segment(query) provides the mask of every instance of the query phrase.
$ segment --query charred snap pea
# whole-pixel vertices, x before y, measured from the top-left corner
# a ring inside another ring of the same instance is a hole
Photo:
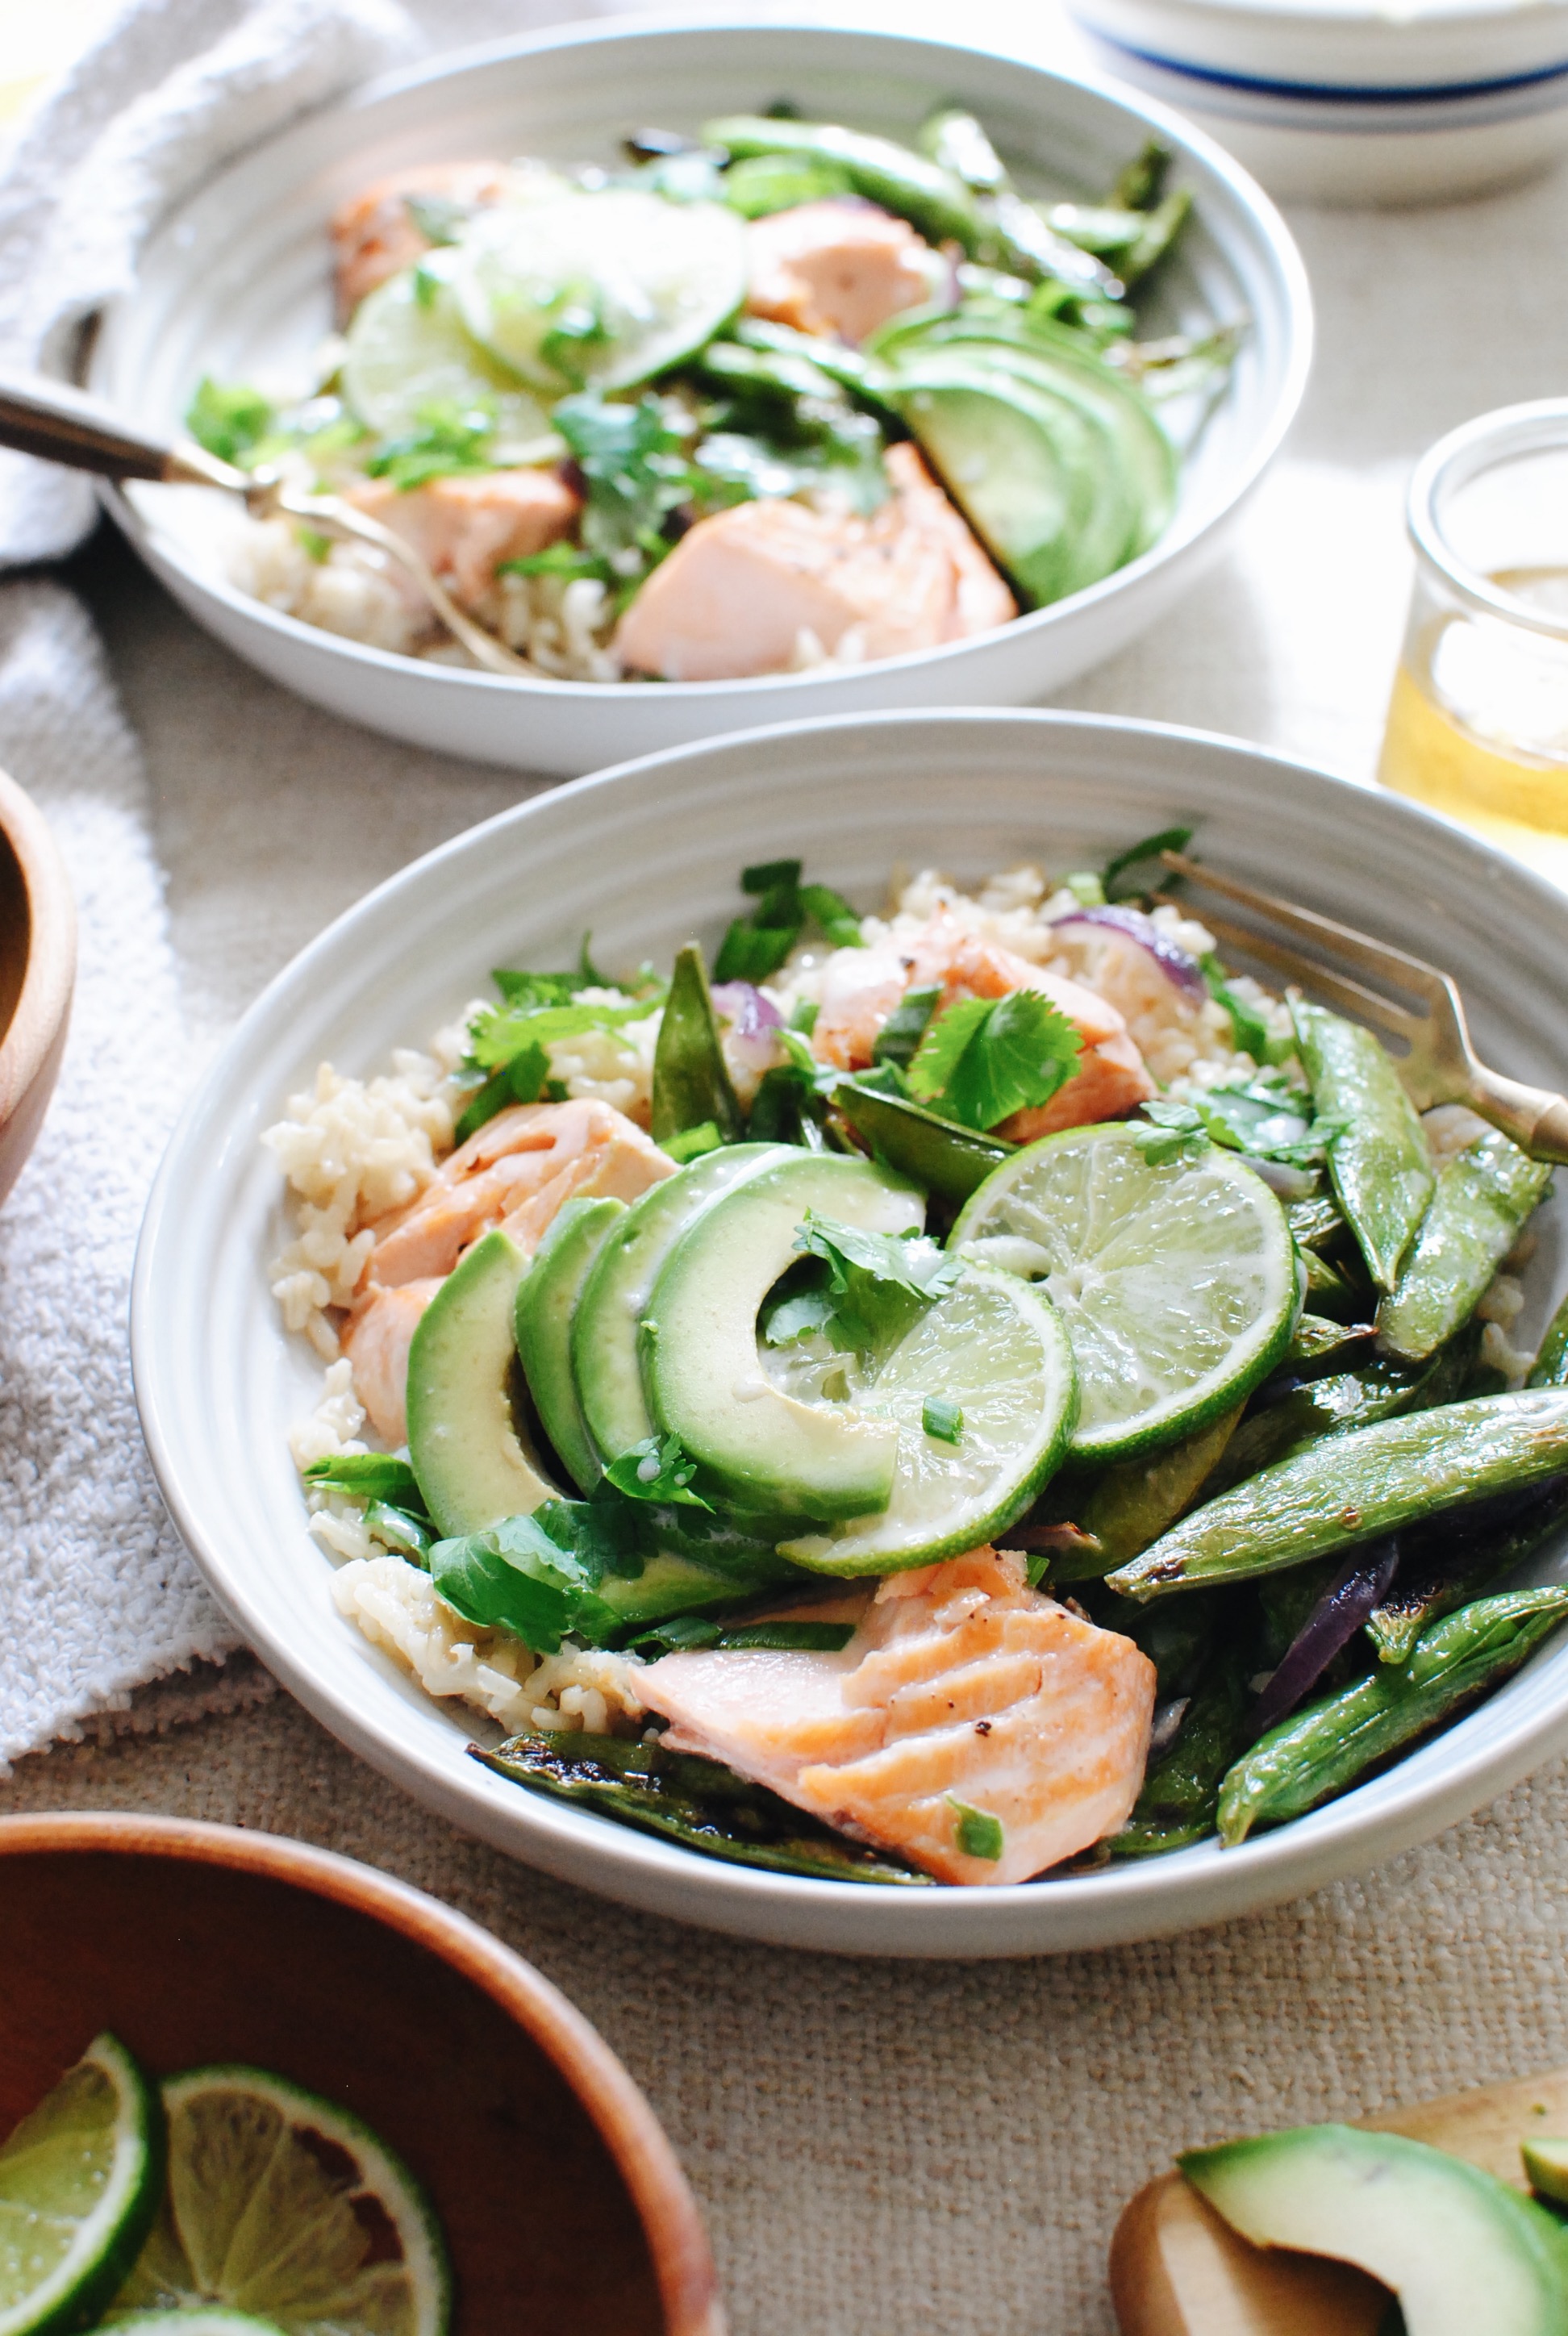
[[[1399,1669],[1382,1669],[1271,1728],[1227,1774],[1219,1796],[1218,1830],[1228,1847],[1242,1842],[1253,1827],[1301,1815],[1348,1786],[1370,1766],[1445,1719],[1461,1701],[1494,1685],[1524,1662],[1568,1611],[1568,1584],[1485,1598],[1438,1621],[1423,1633],[1407,1664]]]
[[[780,155],[842,173],[853,191],[909,219],[924,235],[935,242],[956,240],[970,257],[982,257],[987,227],[971,191],[955,171],[891,140],[837,125],[759,116],[734,116],[709,121],[701,132],[703,144],[724,149],[736,161],[765,155]]]
[[[722,1050],[718,1023],[700,949],[690,944],[678,952],[658,1034],[652,1076],[651,1131],[656,1141],[662,1144],[690,1131],[711,1127],[720,1142],[737,1141],[745,1124]]]
[[[1434,1181],[1427,1139],[1390,1057],[1371,1032],[1307,1001],[1296,999],[1292,1007],[1301,1058],[1311,1083],[1316,1115],[1340,1123],[1328,1150],[1335,1191],[1375,1282],[1385,1291],[1396,1288],[1399,1269],[1432,1196]]]
[[[1422,1359],[1450,1338],[1467,1320],[1528,1218],[1544,1197],[1551,1177],[1550,1165],[1534,1161],[1500,1132],[1490,1130],[1443,1166],[1429,1209],[1392,1294],[1378,1307],[1378,1326],[1384,1349],[1409,1359]]]
[[[1240,1406],[1149,1458],[1138,1458],[1102,1470],[1095,1479],[1051,1487],[1051,1509],[1074,1521],[1093,1544],[1052,1558],[1049,1576],[1052,1585],[1101,1578],[1133,1559],[1167,1529],[1189,1506],[1219,1462],[1242,1413]]]
[[[1286,1203],[1285,1212],[1291,1234],[1299,1249],[1316,1251],[1331,1242],[1346,1231],[1345,1220],[1336,1202],[1327,1194],[1319,1194]]]
[[[1495,1588],[1515,1567],[1535,1552],[1568,1516],[1568,1476],[1523,1487],[1437,1518],[1407,1534],[1405,1554],[1398,1583],[1367,1618],[1367,1634],[1380,1662],[1405,1662],[1422,1630],[1436,1620]]]
[[[659,1745],[601,1736],[523,1733],[490,1750],[471,1745],[471,1755],[494,1772],[527,1786],[602,1812],[720,1860],[825,1879],[909,1886],[931,1886],[929,1877],[855,1844],[726,1767],[694,1756],[668,1753]]]
[[[954,1203],[964,1202],[1016,1146],[967,1130],[913,1103],[845,1078],[834,1087],[833,1105],[845,1122],[890,1166]]]
[[[1459,1393],[1458,1372],[1446,1355],[1422,1371],[1377,1357],[1359,1371],[1334,1374],[1290,1386],[1244,1420],[1223,1455],[1216,1473],[1216,1490],[1228,1488],[1328,1436],[1349,1434],[1386,1418],[1453,1399]]]
[[[1266,1574],[1381,1537],[1436,1512],[1568,1470],[1568,1392],[1553,1390],[1488,1397],[1382,1422],[1315,1445],[1242,1484],[1186,1516],[1130,1565],[1107,1578],[1109,1588],[1139,1600]]]

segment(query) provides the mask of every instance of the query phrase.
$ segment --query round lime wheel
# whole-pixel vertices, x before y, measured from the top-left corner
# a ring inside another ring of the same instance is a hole
[[[103,2325],[128,2336],[283,2336],[278,2322],[219,2307],[199,2307],[184,2311],[118,2312]]]
[[[197,2069],[167,2081],[162,2089],[170,2140],[166,2200],[131,2276],[114,2301],[116,2314],[180,2315],[237,2313],[274,2325],[287,2336],[445,2336],[451,2318],[451,2278],[439,2224],[423,2191],[405,2165],[355,2115],[266,2071],[233,2065]]]
[[[477,216],[454,250],[452,279],[464,322],[474,337],[524,380],[554,394],[591,384],[609,390],[642,382],[701,346],[741,304],[747,285],[747,258],[745,223],[724,206],[705,202],[677,204],[634,189],[576,193],[525,208],[498,206]]]
[[[883,1574],[930,1563],[990,1541],[1018,1521],[1065,1455],[1076,1411],[1076,1384],[1071,1347],[1060,1319],[1043,1294],[1011,1274],[973,1265],[908,1331],[852,1407],[864,1416],[894,1420],[900,1430],[891,1496],[886,1510],[784,1544],[781,1553],[813,1570],[843,1575]]]
[[[428,255],[421,269],[401,272],[384,282],[361,303],[348,329],[342,383],[346,400],[358,420],[382,438],[397,438],[416,431],[433,409],[489,410],[495,417],[492,453],[498,464],[554,460],[564,450],[551,431],[549,413],[467,333],[453,291],[441,274],[455,257],[450,249]]]
[[[164,2158],[163,2120],[158,2097],[123,2046],[105,2031],[0,2146],[0,2336],[32,2336],[87,2324],[112,2297],[148,2235],[161,2195]]]
[[[1076,1365],[1081,1401],[1074,1453],[1110,1462],[1174,1440],[1238,1403],[1279,1363],[1288,1345],[1299,1300],[1294,1249],[1281,1204],[1261,1178],[1237,1156],[1213,1146],[1197,1157],[1151,1163],[1132,1126],[1117,1124],[1073,1129],[1027,1147],[993,1171],[967,1202],[952,1230],[949,1247],[1042,1282],[1066,1325]]]

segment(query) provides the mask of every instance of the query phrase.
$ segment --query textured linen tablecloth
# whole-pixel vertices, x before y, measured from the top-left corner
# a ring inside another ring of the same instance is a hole
[[[148,1806],[293,1833],[387,1866],[469,1910],[537,1961],[602,2028],[664,2116],[706,2207],[738,2336],[891,2336],[917,2329],[963,2336],[1108,2331],[1104,2252],[1120,2200],[1182,2144],[1263,2124],[1348,2114],[1568,2059],[1568,1771],[1559,1765],[1427,1849],[1282,1911],[1173,1942],[1017,1965],[885,1965],[792,1955],[712,1939],[604,1904],[476,1846],[368,1775],[244,1659],[155,1688],[77,1743],[19,1761],[0,1807]],[[1320,304],[1320,357],[1305,415],[1229,556],[1157,633],[1063,694],[1062,703],[1239,732],[1366,782],[1372,770],[1408,582],[1399,507],[1410,461],[1435,435],[1485,406],[1561,391],[1568,378],[1568,307],[1557,290],[1568,191],[1562,177],[1475,204],[1398,216],[1294,215]],[[61,573],[94,616],[151,783],[153,839],[190,1041],[180,1080],[287,958],[375,881],[533,785],[352,731],[277,691],[190,626],[106,532]],[[83,711],[84,736],[106,770],[130,751],[108,692]],[[0,1269],[0,1316],[28,1302],[29,1246],[14,1241]],[[115,1031],[96,1011],[73,1045],[112,1047]],[[15,721],[5,748],[25,783],[28,731]]]

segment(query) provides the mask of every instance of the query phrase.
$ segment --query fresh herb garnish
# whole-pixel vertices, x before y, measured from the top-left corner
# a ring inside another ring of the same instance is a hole
[[[929,1396],[924,1400],[922,1410],[922,1428],[928,1436],[956,1445],[962,1440],[963,1416],[961,1406],[947,1399]]]
[[[627,1642],[636,1651],[706,1650],[840,1652],[854,1634],[852,1624],[815,1621],[792,1621],[786,1619],[728,1627],[708,1616],[677,1616],[648,1630]]]
[[[956,1817],[955,1833],[957,1846],[962,1854],[994,1864],[1001,1858],[1005,1844],[1005,1833],[1000,1820],[989,1813],[979,1809],[950,1793],[944,1797]]]
[[[550,326],[539,344],[541,361],[570,386],[580,390],[589,375],[593,355],[609,343],[611,336],[593,287],[563,287],[549,305]]]
[[[1150,888],[1137,880],[1141,873],[1157,873],[1160,880],[1169,885],[1181,881],[1162,868],[1150,866],[1159,862],[1164,851],[1184,852],[1195,831],[1189,826],[1175,826],[1147,836],[1110,859],[1102,871],[1101,881],[1105,902],[1112,903],[1143,895]]]
[[[563,540],[553,544],[540,552],[500,563],[497,574],[513,574],[524,577],[555,577],[570,582],[582,578],[608,584],[614,581],[614,572],[607,560]]]
[[[430,245],[439,247],[453,245],[459,240],[463,229],[473,216],[473,207],[449,197],[433,193],[404,195],[404,207],[414,227]]]
[[[996,1126],[1018,1111],[1045,1105],[1072,1077],[1082,1045],[1075,1026],[1041,994],[1025,988],[997,999],[959,998],[930,1022],[905,1075],[911,1095],[960,1124],[980,1132]]]
[[[307,1483],[339,1490],[364,1500],[385,1502],[421,1519],[428,1520],[428,1512],[414,1470],[409,1463],[381,1453],[337,1454],[309,1464],[303,1473]]]
[[[1143,1106],[1145,1119],[1159,1134],[1138,1136],[1145,1158],[1154,1163],[1196,1153],[1206,1140],[1248,1156],[1304,1170],[1325,1164],[1329,1146],[1349,1123],[1339,1114],[1314,1114],[1310,1096],[1278,1071],[1263,1070],[1252,1081],[1227,1084],[1196,1093],[1187,1103],[1157,1098]]]
[[[581,393],[560,399],[553,409],[552,424],[564,438],[581,475],[587,501],[579,530],[582,550],[607,562],[616,577],[628,581],[640,578],[673,547],[665,528],[671,515],[691,501],[695,490],[687,437],[672,428],[658,397],[648,394],[635,404],[606,400],[594,394]]]
[[[905,1071],[919,1049],[941,996],[941,984],[911,986],[883,1025],[872,1046],[873,1063],[889,1063]]]
[[[838,1352],[872,1353],[891,1346],[928,1305],[947,1293],[962,1275],[963,1263],[923,1234],[897,1238],[843,1224],[809,1210],[793,1242],[796,1255],[821,1260],[827,1268],[825,1280],[817,1288],[788,1292],[768,1320],[764,1334],[770,1344],[785,1343],[820,1329]],[[828,1309],[815,1320],[800,1299],[825,1298]]]
[[[494,409],[482,401],[464,407],[454,401],[433,401],[419,408],[414,430],[385,442],[365,466],[370,477],[387,477],[400,492],[411,492],[439,477],[481,472],[492,468],[489,449],[495,427]]]
[[[595,1594],[603,1572],[574,1551],[564,1549],[552,1539],[537,1515],[520,1515],[502,1522],[482,1533],[439,1541],[430,1550],[430,1572],[438,1595],[463,1619],[482,1628],[502,1628],[515,1634],[538,1654],[556,1654],[568,1633],[582,1634],[592,1643],[602,1643],[617,1621],[613,1610]]]
[[[1236,1048],[1248,1054],[1260,1066],[1271,1061],[1281,1052],[1293,1053],[1294,1039],[1286,1038],[1282,1050],[1277,1046],[1260,1010],[1238,995],[1231,984],[1227,968],[1213,951],[1199,962],[1213,999],[1222,1006],[1231,1019]]]
[[[203,376],[184,415],[185,427],[200,446],[221,460],[243,467],[273,426],[274,408],[259,392],[245,384],[221,385],[209,376]]]
[[[713,1504],[691,1488],[697,1465],[685,1452],[677,1436],[652,1436],[638,1443],[610,1463],[605,1470],[606,1482],[630,1499],[712,1510]]]
[[[726,1139],[716,1121],[708,1120],[662,1139],[661,1147],[672,1159],[682,1164],[722,1147]]]
[[[754,865],[742,871],[741,888],[757,902],[750,917],[732,920],[716,961],[714,979],[763,981],[784,963],[812,920],[835,947],[859,947],[862,938],[861,921],[848,901],[833,888],[819,883],[801,884],[801,861],[791,859]]]

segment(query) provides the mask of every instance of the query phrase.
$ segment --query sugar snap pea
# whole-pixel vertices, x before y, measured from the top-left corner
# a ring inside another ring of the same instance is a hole
[[[1286,1203],[1285,1212],[1291,1234],[1299,1249],[1319,1251],[1346,1231],[1345,1221],[1337,1202],[1327,1194],[1317,1194]]]
[[[1422,1630],[1436,1620],[1490,1591],[1544,1543],[1568,1516],[1567,1476],[1519,1488],[1428,1522],[1405,1536],[1405,1554],[1398,1583],[1367,1619],[1367,1636],[1382,1663],[1405,1662]]]
[[[1434,1181],[1427,1139],[1389,1056],[1370,1031],[1299,998],[1292,1007],[1300,1055],[1311,1085],[1316,1115],[1342,1123],[1329,1146],[1330,1172],[1339,1203],[1356,1236],[1372,1278],[1381,1290],[1393,1290],[1405,1256],[1432,1196]]]
[[[852,1079],[840,1080],[833,1092],[834,1106],[852,1129],[891,1167],[956,1204],[967,1199],[1016,1146],[963,1128],[902,1097],[880,1092]]]
[[[1193,1698],[1171,1750],[1149,1770],[1128,1825],[1108,1844],[1115,1857],[1144,1857],[1164,1854],[1211,1835],[1215,1829],[1221,1785],[1243,1748],[1247,1691],[1243,1659],[1232,1646],[1215,1656]]]
[[[1222,1842],[1233,1847],[1259,1823],[1276,1823],[1304,1813],[1350,1785],[1368,1767],[1440,1722],[1462,1701],[1497,1682],[1524,1661],[1568,1611],[1568,1584],[1482,1598],[1425,1630],[1407,1663],[1399,1669],[1382,1669],[1271,1728],[1228,1772],[1219,1796],[1218,1827]]]
[[[1149,1458],[1137,1458],[1102,1470],[1091,1480],[1081,1479],[1051,1487],[1051,1514],[1059,1510],[1093,1539],[1096,1548],[1054,1557],[1049,1573],[1052,1585],[1101,1578],[1136,1556],[1186,1510],[1219,1462],[1242,1413],[1239,1406]]]
[[[785,155],[810,164],[842,171],[855,192],[909,219],[923,234],[936,241],[957,240],[970,258],[984,257],[987,227],[971,191],[955,171],[891,140],[833,124],[762,116],[733,116],[712,120],[701,131],[702,144],[723,149],[736,161],[764,155]]]
[[[1414,1360],[1430,1354],[1468,1319],[1525,1222],[1543,1200],[1551,1179],[1550,1166],[1533,1160],[1499,1131],[1491,1130],[1448,1161],[1439,1174],[1431,1204],[1393,1291],[1379,1306],[1377,1324],[1384,1350]]]
[[[1544,1390],[1488,1397],[1391,1419],[1310,1445],[1189,1514],[1133,1562],[1106,1578],[1114,1591],[1141,1600],[1277,1572],[1382,1536],[1444,1508],[1568,1470],[1568,1390]]]
[[[1568,1385],[1568,1297],[1564,1297],[1543,1338],[1525,1385],[1532,1388],[1553,1387]]]
[[[739,1141],[745,1122],[723,1055],[717,1021],[701,950],[693,943],[677,952],[656,1047],[652,1081],[651,1131],[658,1143],[711,1122],[724,1141]]]
[[[1403,1413],[1454,1399],[1460,1393],[1459,1369],[1446,1354],[1422,1370],[1376,1356],[1358,1371],[1339,1373],[1294,1384],[1245,1418],[1225,1451],[1215,1472],[1214,1491],[1226,1490],[1327,1436],[1343,1435]]]

